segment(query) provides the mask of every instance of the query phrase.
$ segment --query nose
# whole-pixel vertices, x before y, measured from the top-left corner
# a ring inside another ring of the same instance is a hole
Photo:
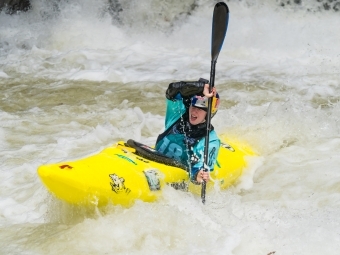
[[[195,113],[199,112],[200,109],[196,107],[193,106],[192,108],[192,112]]]

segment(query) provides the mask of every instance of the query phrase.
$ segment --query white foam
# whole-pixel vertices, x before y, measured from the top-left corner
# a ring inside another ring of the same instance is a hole
[[[336,254],[340,247],[336,228],[339,224],[338,167],[340,105],[338,101],[339,87],[339,54],[334,42],[339,41],[340,33],[329,24],[337,24],[338,15],[331,12],[316,13],[279,8],[273,1],[229,1],[230,21],[226,39],[217,63],[215,84],[222,98],[220,110],[212,121],[217,132],[250,145],[260,156],[254,159],[237,185],[226,191],[215,191],[207,196],[207,204],[202,207],[199,197],[167,188],[161,201],[151,204],[139,202],[129,210],[117,207],[91,212],[63,204],[52,198],[37,177],[36,170],[39,165],[89,156],[118,141],[131,138],[152,145],[164,128],[164,95],[168,83],[177,80],[193,80],[202,77],[209,78],[212,2],[201,1],[198,8],[182,23],[180,18],[171,25],[173,15],[186,8],[187,2],[180,6],[168,1],[132,1],[125,3],[136,16],[124,15],[125,25],[116,25],[105,11],[105,1],[67,1],[60,3],[60,13],[50,13],[50,2],[35,0],[33,11],[12,16],[0,13],[0,66],[1,106],[0,117],[0,223],[3,227],[0,240],[9,240],[0,250],[7,254],[15,252],[41,254],[82,253],[193,254],[205,253],[224,254],[268,254],[274,251],[281,254]],[[164,20],[156,15],[138,24],[146,10],[150,12],[166,6],[169,20]],[[21,245],[25,239],[28,247]]]

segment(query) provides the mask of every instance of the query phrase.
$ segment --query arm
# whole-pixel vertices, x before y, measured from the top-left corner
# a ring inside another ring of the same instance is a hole
[[[166,130],[184,114],[186,110],[186,108],[182,100],[180,100],[181,98],[179,94],[174,101],[166,99],[166,105],[165,124],[165,130]]]
[[[180,82],[170,83],[166,92],[166,96],[167,100],[166,104],[167,106],[166,110],[165,127],[167,129],[176,121],[177,121],[180,116],[185,113],[185,112],[189,106],[190,102],[190,97],[197,94],[201,94],[209,97],[213,95],[213,91],[211,94],[209,91],[209,81],[202,78],[198,81],[186,82],[182,81]]]
[[[199,158],[199,160],[196,164],[192,166],[190,170],[190,174],[192,182],[196,184],[200,184],[202,182],[202,178],[206,180],[207,182],[209,179],[209,172],[203,172],[204,166],[204,140],[201,140],[195,147],[194,151]],[[208,160],[208,165],[209,171],[213,171],[216,161],[220,146],[220,141],[217,136],[214,130],[211,133],[209,145]]]

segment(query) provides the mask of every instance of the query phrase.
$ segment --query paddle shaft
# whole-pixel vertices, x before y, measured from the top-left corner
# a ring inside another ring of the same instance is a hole
[[[204,161],[205,163],[204,171],[208,171],[208,160],[209,138],[211,122],[211,114],[212,102],[212,98],[209,98],[208,105],[207,118],[206,116],[207,126],[205,141]],[[213,86],[214,88],[215,73],[215,69],[217,61],[216,60],[211,62],[210,82],[209,85],[209,91],[212,91]],[[203,181],[202,184],[201,197],[203,205],[205,203],[206,185],[206,181]]]
[[[219,54],[223,44],[227,29],[229,17],[229,10],[227,5],[223,2],[220,2],[215,5],[214,9],[212,27],[211,57],[211,65],[210,78],[209,91],[211,92],[214,86],[215,78],[215,72],[217,60]],[[208,108],[206,120],[207,122],[207,127],[205,139],[204,158],[204,171],[209,171],[208,161],[209,145],[209,137],[211,126],[211,118],[212,100],[212,96],[208,102]],[[202,203],[204,204],[206,200],[205,198],[206,192],[206,181],[203,180],[202,184],[201,195]]]

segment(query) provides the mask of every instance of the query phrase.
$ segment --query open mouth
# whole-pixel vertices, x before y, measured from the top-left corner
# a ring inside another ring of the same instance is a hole
[[[190,118],[193,122],[194,121],[197,119],[197,116],[196,116],[192,114],[191,113]]]

